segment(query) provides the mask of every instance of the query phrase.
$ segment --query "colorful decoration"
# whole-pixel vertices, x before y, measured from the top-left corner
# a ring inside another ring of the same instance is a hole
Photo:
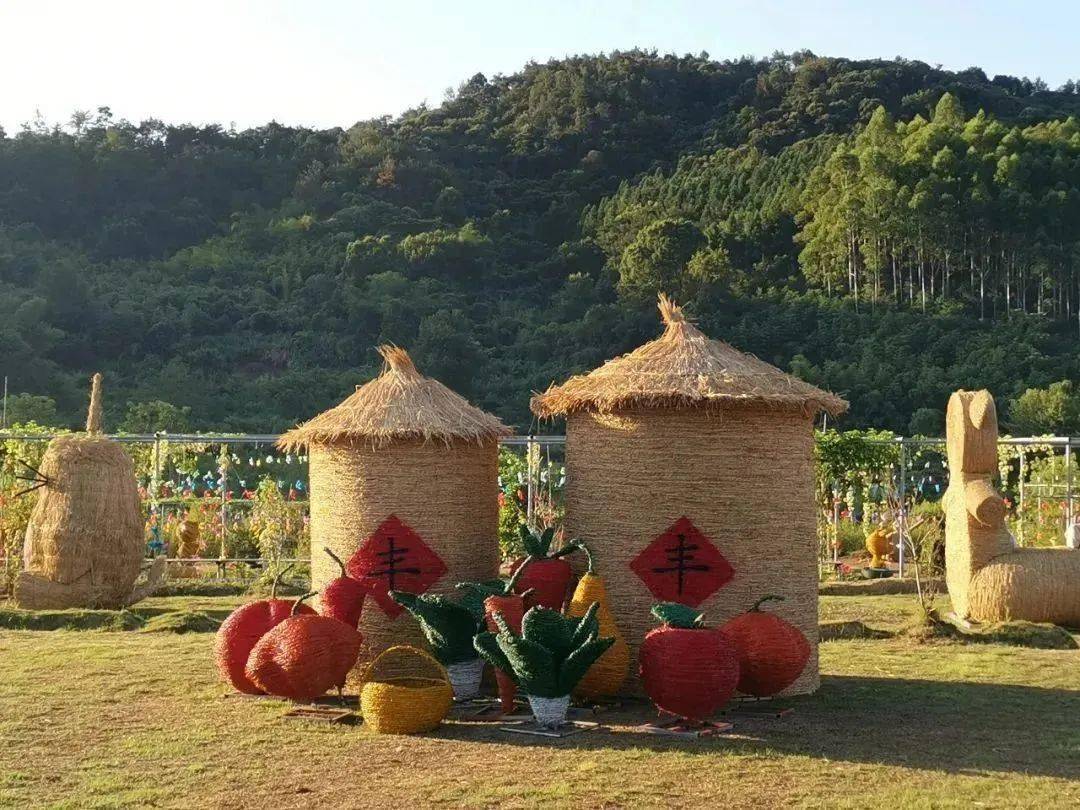
[[[337,619],[355,629],[359,623],[367,590],[363,581],[349,576],[341,559],[328,548],[323,549],[338,565],[341,572],[339,576],[328,583],[322,592],[320,603],[322,615]]]
[[[580,578],[567,609],[567,615],[576,617],[585,615],[590,605],[598,604],[599,635],[614,638],[614,643],[586,673],[575,690],[575,695],[590,699],[615,695],[627,677],[630,655],[628,646],[617,626],[609,604],[607,592],[602,578],[595,573],[593,556],[585,544],[578,542],[578,546],[585,554],[588,562],[585,574]]]
[[[524,614],[521,634],[516,633],[501,614],[494,614],[499,633],[485,632],[477,635],[474,642],[477,650],[492,665],[510,674],[529,699],[537,723],[542,726],[557,726],[565,721],[571,693],[588,670],[614,643],[614,638],[599,638],[598,606],[595,602],[581,618],[566,617],[556,611],[540,607],[533,607]]]
[[[433,730],[446,718],[453,701],[453,692],[445,668],[423,650],[407,645],[397,645],[389,648],[377,656],[365,672],[360,701],[365,726],[378,734],[415,734]]]
[[[645,548],[629,565],[656,598],[696,607],[713,594],[733,577],[734,571],[729,562],[687,517],[683,516]]]
[[[783,597],[771,595],[758,600],[748,611],[729,621],[719,629],[734,645],[738,654],[739,668],[738,691],[757,697],[769,697],[777,694],[792,684],[802,673],[810,657],[810,645],[801,631],[777,615],[762,611],[760,606],[769,601],[782,601]]]
[[[334,686],[340,691],[359,654],[362,639],[360,633],[337,619],[301,611],[304,600],[316,594],[311,592],[297,599],[289,616],[264,635],[251,651],[245,671],[246,677],[265,693],[299,702],[312,702]]]
[[[555,527],[549,527],[540,533],[522,523],[519,527],[520,537],[527,555],[526,560],[518,562],[518,566],[529,563],[527,570],[517,581],[517,592],[533,591],[532,604],[558,611],[562,610],[573,574],[571,566],[563,557],[578,550],[578,546],[572,542],[559,550],[551,551],[551,545],[555,536]]]
[[[292,566],[288,566],[280,571],[273,581],[270,598],[251,602],[233,611],[222,624],[215,637],[214,655],[221,677],[232,685],[237,691],[248,694],[262,694],[263,690],[247,677],[245,670],[250,653],[263,636],[291,615],[294,605],[292,600],[278,599],[276,593],[283,577]],[[297,610],[302,613],[315,614],[314,609],[302,604]]]
[[[690,606],[670,602],[655,605],[651,613],[664,624],[646,634],[640,650],[640,674],[646,692],[659,709],[682,718],[703,722],[728,702],[735,690],[739,679],[738,652],[730,640],[718,629],[704,627],[703,615]]]
[[[390,591],[399,590],[414,594],[424,593],[446,573],[446,564],[414,531],[392,514],[379,525],[375,531],[357,550],[347,565],[347,573],[354,578],[364,580],[369,593],[385,614],[392,618],[401,614],[404,608],[390,597]]]

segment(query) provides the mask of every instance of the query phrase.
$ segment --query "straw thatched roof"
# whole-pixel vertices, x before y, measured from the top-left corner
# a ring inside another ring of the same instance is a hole
[[[533,397],[530,407],[540,417],[551,417],[586,410],[606,412],[635,407],[669,407],[735,404],[796,408],[811,416],[823,410],[835,416],[847,409],[847,403],[839,397],[795,378],[769,364],[720,341],[709,339],[685,317],[680,308],[661,293],[658,304],[666,330],[661,336],[587,374],[578,375]]]
[[[385,361],[381,375],[360,387],[343,402],[283,435],[277,445],[283,449],[294,450],[304,446],[358,440],[370,441],[376,447],[395,440],[419,439],[425,441],[438,440],[448,444],[460,440],[479,442],[510,435],[511,431],[496,417],[478,408],[436,380],[421,375],[405,350],[394,346],[382,346],[377,349]]]

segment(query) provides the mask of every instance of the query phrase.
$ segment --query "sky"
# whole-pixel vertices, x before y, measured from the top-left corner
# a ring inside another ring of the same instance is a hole
[[[513,73],[528,61],[640,47],[681,54],[706,52],[716,60],[808,49],[820,55],[862,58],[902,56],[953,69],[981,66],[990,77],[998,73],[1043,78],[1052,88],[1080,75],[1075,42],[1080,26],[1080,1],[1000,0],[816,2],[812,0],[714,0],[531,2],[472,0],[365,2],[361,0],[188,0],[182,4],[157,0],[0,0],[0,125],[11,135],[38,113],[50,122],[66,123],[73,111],[109,106],[116,117],[137,121],[151,117],[174,123],[215,123],[243,128],[268,122],[319,127],[348,126],[360,119],[396,114],[421,103],[438,104],[446,91],[475,74]]]

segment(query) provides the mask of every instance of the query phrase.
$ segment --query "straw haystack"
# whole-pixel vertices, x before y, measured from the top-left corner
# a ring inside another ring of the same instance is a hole
[[[366,577],[374,589],[364,608],[360,628],[365,640],[361,659],[368,659],[395,644],[424,642],[414,619],[385,594],[389,588],[418,592],[451,593],[457,581],[490,579],[498,574],[497,517],[498,439],[511,432],[495,417],[480,410],[437,381],[420,375],[405,350],[385,345],[378,350],[386,362],[382,373],[335,407],[284,435],[278,445],[288,451],[308,447],[310,462],[312,588],[318,591],[340,573],[324,546],[348,562],[349,574]]]
[[[760,598],[773,593],[784,597],[774,611],[801,629],[813,653],[805,671],[788,693],[810,692],[817,688],[817,550],[812,459],[812,419],[822,410],[836,415],[847,408],[842,399],[787,375],[767,363],[707,337],[685,318],[680,308],[661,295],[660,309],[665,327],[662,337],[533,398],[532,409],[539,417],[567,417],[566,525],[569,535],[586,541],[607,583],[611,608],[635,655],[652,623],[649,606],[658,601],[679,601],[698,607],[717,625],[748,609]]]
[[[989,391],[956,391],[949,400],[946,417],[947,449],[951,480],[944,499],[946,519],[946,579],[952,605],[957,615],[979,621],[1026,620],[1080,626],[1080,552],[1066,547],[1017,549],[1005,522],[1005,505],[991,481],[998,470],[996,407]]]
[[[132,461],[117,442],[102,436],[101,399],[101,374],[94,374],[86,432],[58,437],[48,446],[38,472],[42,487],[27,527],[24,545],[24,568],[17,581],[16,598],[21,607],[36,609],[57,609],[73,607],[119,608],[133,601],[133,586],[139,573],[144,551],[143,522]]]

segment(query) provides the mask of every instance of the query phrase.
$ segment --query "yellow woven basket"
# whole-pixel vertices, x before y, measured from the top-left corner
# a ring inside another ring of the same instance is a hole
[[[414,734],[434,730],[446,716],[453,702],[453,692],[445,668],[426,652],[418,648],[406,645],[397,645],[386,650],[373,660],[364,673],[364,684],[361,690],[361,707],[365,725],[380,734]]]

